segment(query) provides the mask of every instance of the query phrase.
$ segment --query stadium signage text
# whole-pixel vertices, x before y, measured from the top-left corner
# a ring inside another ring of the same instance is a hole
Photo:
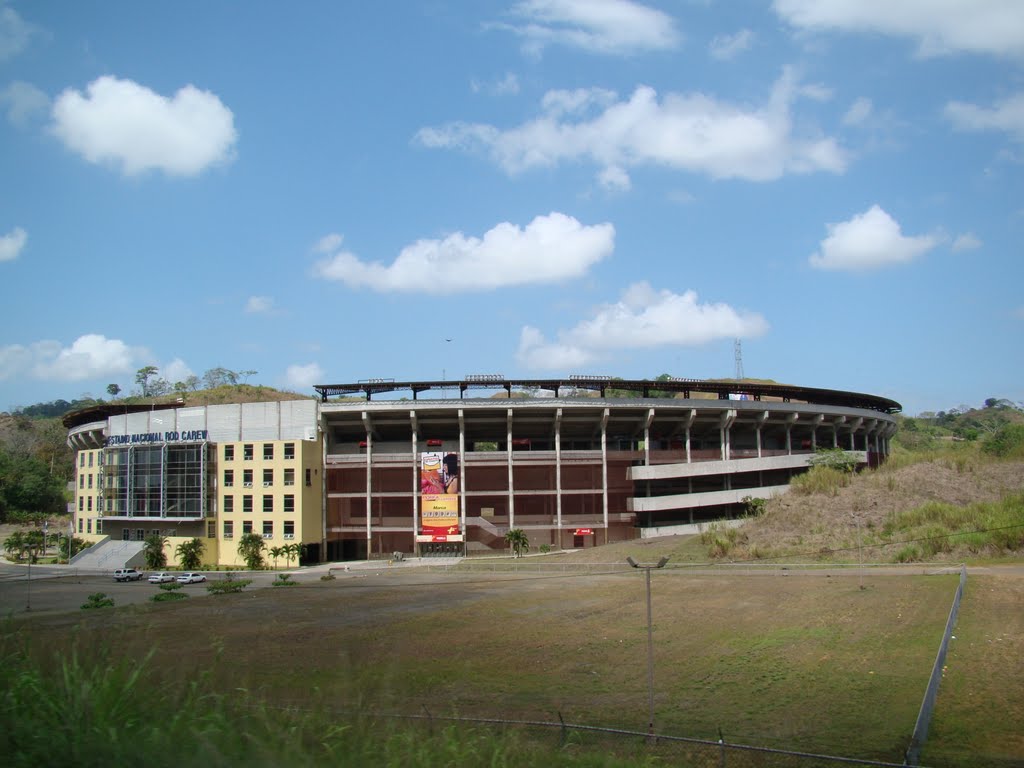
[[[109,436],[106,441],[106,446],[129,445],[147,443],[180,442],[189,442],[206,441],[208,437],[208,430],[190,430],[183,432],[175,431],[140,433]]]

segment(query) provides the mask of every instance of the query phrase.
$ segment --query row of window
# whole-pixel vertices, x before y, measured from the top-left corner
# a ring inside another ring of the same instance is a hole
[[[248,461],[254,459],[254,444],[243,444],[242,449],[242,459]],[[233,461],[235,457],[235,446],[231,444],[223,445],[223,457],[225,461]],[[263,443],[263,460],[273,460],[275,447],[273,443]],[[284,443],[284,452],[283,459],[288,460],[295,458],[295,443]]]
[[[274,482],[274,470],[269,468],[262,469],[262,483],[264,487],[272,486]],[[223,472],[223,487],[233,487],[235,483],[235,472],[231,469],[225,469]],[[252,487],[254,479],[254,471],[251,469],[246,469],[242,471],[242,482],[244,487]],[[294,468],[286,468],[284,471],[283,484],[286,486],[295,485],[295,472]],[[312,483],[311,470],[307,468],[305,472],[305,485],[310,487]]]
[[[283,539],[294,539],[294,521],[287,520],[283,522]],[[234,537],[234,521],[228,520],[223,521],[223,539],[231,539]],[[274,522],[268,520],[262,522],[262,534],[263,538],[272,538],[274,534]],[[242,535],[254,532],[254,521],[246,520],[242,522]]]
[[[265,513],[274,513],[274,495],[265,493],[262,497],[262,511]],[[295,512],[295,496],[292,494],[287,494],[283,496],[283,513]],[[229,495],[223,496],[222,513],[230,513],[235,511],[235,496]],[[241,511],[244,513],[252,513],[254,497],[250,494],[241,495],[242,505]]]

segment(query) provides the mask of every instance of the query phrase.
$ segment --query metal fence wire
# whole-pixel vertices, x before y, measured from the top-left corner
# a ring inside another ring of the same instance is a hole
[[[537,743],[554,743],[562,750],[596,752],[643,761],[649,759],[654,764],[672,765],[677,768],[828,768],[838,766],[878,766],[886,768],[900,768],[905,764],[729,743],[722,739],[717,741],[675,736],[653,735],[644,732],[567,723],[563,721],[535,721],[439,716],[429,714],[387,714],[375,713],[374,717],[404,720],[430,729],[454,726],[468,728],[481,726],[519,733]]]

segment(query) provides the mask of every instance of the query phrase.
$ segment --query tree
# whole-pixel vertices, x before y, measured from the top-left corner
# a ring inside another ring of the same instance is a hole
[[[16,531],[4,540],[3,546],[8,558],[12,558],[16,561],[20,561],[24,555],[26,547],[25,534],[21,531]]]
[[[256,375],[259,371],[251,370],[244,370],[237,373],[238,376],[243,377],[243,384],[247,383],[247,379],[251,376]]]
[[[306,548],[304,544],[296,542],[292,544],[284,546],[285,555],[289,562],[294,557],[298,565],[305,553]]]
[[[167,557],[165,549],[169,539],[155,532],[144,538],[144,546],[143,550],[147,569],[153,570],[157,570],[165,568],[167,564]]]
[[[113,398],[116,398],[121,391],[120,386],[115,383],[110,383],[106,388],[107,393]]]
[[[239,555],[250,570],[255,570],[263,567],[263,555],[266,545],[261,535],[254,532],[244,533],[240,538],[237,549]]]
[[[206,371],[203,376],[203,381],[207,388],[210,389],[221,386],[237,384],[238,378],[238,373],[222,367],[218,367]]]
[[[66,506],[62,478],[51,474],[49,464],[30,454],[11,454],[4,445],[0,444],[0,522],[31,519],[65,514]]]
[[[176,550],[176,554],[179,560],[181,567],[185,570],[194,570],[199,568],[204,548],[204,543],[201,538],[196,537],[179,544]]]
[[[195,391],[199,389],[201,382],[199,378],[195,375],[191,373],[184,381],[185,386],[191,391]]]
[[[274,561],[274,568],[276,571],[278,559],[284,556],[286,551],[287,547],[274,546],[270,548],[268,552],[270,556]]]
[[[135,378],[135,382],[140,386],[142,396],[146,397],[150,395],[150,382],[151,378],[155,377],[158,372],[158,368],[154,366],[146,366],[137,370]]]
[[[515,528],[510,530],[506,533],[504,538],[511,548],[515,557],[522,557],[525,553],[529,551],[530,546],[528,537],[522,529]]]

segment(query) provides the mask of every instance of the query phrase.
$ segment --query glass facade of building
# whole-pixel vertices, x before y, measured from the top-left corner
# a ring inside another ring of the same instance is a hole
[[[205,517],[207,508],[207,476],[209,464],[206,443],[184,443],[109,448],[104,451],[104,464],[100,491],[103,498],[103,513],[105,517],[185,518],[192,519]]]

